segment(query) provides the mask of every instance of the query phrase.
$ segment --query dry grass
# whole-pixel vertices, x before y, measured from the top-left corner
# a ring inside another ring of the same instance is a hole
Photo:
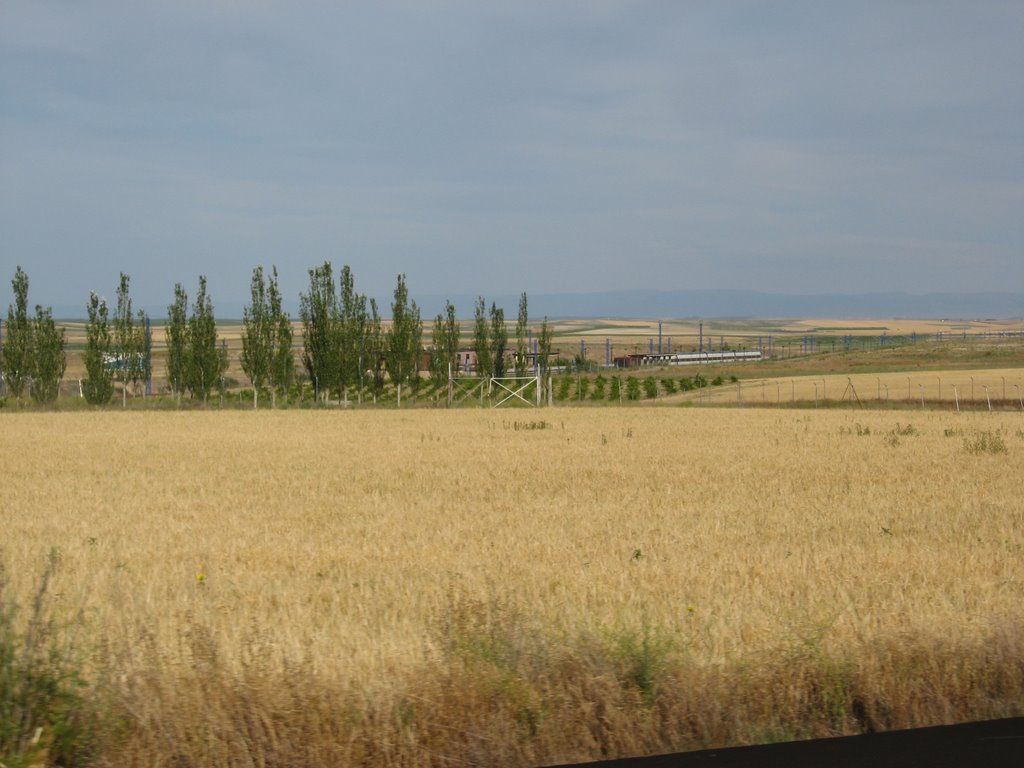
[[[12,594],[27,600],[48,548],[59,547],[61,564],[50,591],[58,609],[85,617],[75,631],[97,694],[121,720],[103,749],[111,765],[526,764],[1019,714],[1024,710],[1024,531],[1020,478],[1024,476],[1024,426],[1018,413],[892,414],[883,412],[750,410],[657,409],[373,412],[3,413],[4,556]],[[1004,451],[967,450],[979,435],[999,436]]]
[[[881,371],[876,374],[793,376],[781,378],[744,378],[741,383],[730,383],[681,394],[669,401],[690,401],[711,404],[785,405],[794,402],[813,402],[817,399],[822,406],[834,406],[838,403],[861,404],[865,407],[916,404],[923,398],[928,407],[968,410],[987,410],[990,401],[993,408],[1024,409],[1024,368],[920,371]],[[671,369],[671,375],[692,375],[688,369]],[[647,371],[641,370],[628,373],[642,378]]]

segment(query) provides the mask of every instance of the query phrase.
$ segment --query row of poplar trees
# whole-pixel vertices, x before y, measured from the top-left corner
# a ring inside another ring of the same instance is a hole
[[[415,301],[410,301],[404,273],[398,275],[391,308],[391,322],[385,332],[376,300],[356,291],[353,273],[348,265],[342,266],[336,286],[331,262],[325,262],[322,266],[309,270],[309,291],[300,295],[300,315],[304,337],[302,363],[318,399],[326,400],[333,394],[341,401],[347,401],[351,390],[361,394],[367,386],[376,401],[383,390],[386,375],[397,388],[399,405],[403,385],[417,389],[422,332],[420,311]]]
[[[81,384],[82,394],[88,403],[100,405],[110,402],[114,394],[114,381],[121,382],[122,402],[126,406],[129,388],[136,389],[141,382],[150,382],[152,373],[152,337],[146,312],[140,310],[133,315],[129,276],[121,272],[117,294],[117,304],[112,317],[106,299],[92,291],[87,306],[86,341],[84,354],[85,376]],[[212,302],[206,290],[206,279],[201,275],[197,297],[189,317],[187,294],[180,284],[175,285],[173,302],[169,307],[166,327],[168,384],[180,403],[183,392],[188,391],[192,397],[206,401],[215,385],[223,382],[223,374],[227,367],[227,353],[223,346],[218,347]]]
[[[82,383],[82,394],[91,404],[106,404],[112,399],[115,379],[121,382],[123,404],[126,405],[129,386],[136,388],[140,381],[151,380],[152,341],[147,315],[141,309],[133,322],[129,276],[121,272],[117,296],[117,305],[112,319],[105,299],[92,292],[87,307],[86,342],[84,357],[86,376]],[[167,349],[167,379],[172,395],[180,402],[186,391],[191,398],[207,402],[214,388],[223,388],[228,362],[226,346],[218,343],[214,311],[205,276],[200,276],[195,300],[189,313],[188,294],[180,283],[175,284],[173,302],[168,306],[165,333]],[[280,297],[276,292],[276,272],[272,284],[279,309]]]
[[[104,297],[92,291],[86,306],[85,346],[83,356],[85,376],[80,383],[82,396],[91,404],[108,404],[114,396],[116,381],[121,383],[122,401],[126,406],[128,391],[151,379],[152,343],[148,317],[144,311],[133,312],[129,276],[121,272],[113,313]],[[0,369],[7,392],[20,400],[27,391],[37,403],[52,403],[57,399],[67,360],[65,330],[56,328],[51,309],[37,305],[34,319],[28,316],[28,276],[19,265],[12,281],[15,302],[9,306],[5,336],[0,352]],[[173,394],[180,400],[183,392],[188,391],[192,397],[206,401],[214,387],[222,383],[228,361],[225,346],[218,346],[212,302],[206,290],[206,278],[201,276],[197,298],[189,316],[187,294],[179,283],[175,286],[174,303],[168,307],[168,319],[166,327],[168,381]]]
[[[501,378],[513,373],[517,376],[525,376],[530,370],[532,357],[542,378],[545,378],[551,352],[552,332],[545,316],[537,341],[536,351],[531,353],[527,294],[523,292],[520,296],[514,349],[510,350],[507,326],[503,309],[492,302],[488,312],[484,297],[478,297],[474,310],[472,346],[476,359],[474,372],[481,377]],[[431,376],[439,383],[460,370],[458,356],[460,329],[455,317],[455,307],[448,301],[444,313],[435,317],[430,365]],[[507,369],[509,361],[514,366],[512,371]]]
[[[409,298],[404,274],[398,275],[386,332],[376,301],[357,291],[350,266],[343,266],[336,282],[331,262],[310,270],[308,291],[300,295],[300,318],[303,328],[302,364],[318,400],[346,401],[354,388],[360,398],[367,389],[376,401],[383,391],[386,376],[397,389],[399,405],[403,386],[418,389],[423,326],[418,305]],[[152,340],[145,312],[133,313],[129,276],[121,272],[113,314],[104,298],[92,291],[88,302],[82,395],[92,404],[107,404],[113,397],[119,380],[125,406],[129,389],[151,379]],[[166,308],[167,384],[180,404],[183,395],[206,402],[214,389],[223,385],[228,362],[226,346],[218,343],[214,312],[205,277],[200,275],[198,292],[189,314],[188,295],[180,283],[175,285],[173,303]],[[55,326],[50,308],[36,307],[35,319],[28,316],[28,277],[19,265],[12,284],[16,303],[9,308],[6,338],[0,352],[0,368],[9,392],[20,399],[26,388],[37,402],[54,402],[66,367],[65,334]],[[253,270],[250,303],[244,308],[241,365],[252,384],[255,408],[261,391],[269,390],[273,406],[295,380],[292,321],[284,309],[275,266],[267,275],[261,265]],[[529,359],[527,297],[521,294],[514,355],[508,355],[508,337],[503,310],[492,303],[488,314],[483,297],[476,302],[473,335],[477,376],[505,377],[507,360],[512,359],[517,376],[526,373]],[[430,374],[439,384],[458,371],[461,328],[451,301],[435,319],[429,362]],[[544,374],[550,352],[551,333],[545,317],[535,358]]]

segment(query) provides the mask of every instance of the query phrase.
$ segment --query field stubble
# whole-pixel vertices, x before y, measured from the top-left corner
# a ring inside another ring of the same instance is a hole
[[[118,764],[408,764],[553,762],[1019,714],[1024,710],[1024,508],[1024,422],[1015,414],[921,412],[901,416],[871,410],[802,412],[750,410],[499,411],[11,414],[3,418],[5,493],[3,557],[14,596],[27,602],[46,552],[56,546],[61,562],[50,592],[55,611],[82,616],[75,630],[89,681],[126,724],[100,750]]]

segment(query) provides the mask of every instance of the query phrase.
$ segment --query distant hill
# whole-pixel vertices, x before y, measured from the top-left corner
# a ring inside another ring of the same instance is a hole
[[[696,290],[628,290],[587,293],[529,294],[529,314],[534,320],[546,316],[553,318],[729,318],[752,317],[809,318],[820,317],[855,318],[975,319],[1024,319],[1024,293],[933,293],[927,294],[881,293],[791,295],[742,290]],[[472,318],[476,295],[414,295],[427,325],[443,308],[447,298],[452,301],[460,318]],[[504,308],[506,319],[515,321],[519,300],[517,295],[485,296],[488,306],[493,302]],[[215,303],[216,316],[222,319],[243,317],[243,302],[225,302]],[[54,306],[54,316],[64,319],[83,317],[83,307]],[[391,296],[377,296],[383,315],[389,314]],[[285,306],[294,318],[299,314],[297,297]]]

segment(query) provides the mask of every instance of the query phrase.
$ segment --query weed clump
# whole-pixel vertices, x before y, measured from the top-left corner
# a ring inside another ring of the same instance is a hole
[[[868,436],[872,434],[870,426],[864,425],[858,423],[853,427],[840,427],[839,434],[847,434],[851,435],[855,434],[858,436]]]
[[[964,450],[971,455],[990,454],[1002,454],[1007,453],[1007,445],[1002,435],[998,432],[985,431],[977,434],[971,438],[965,438],[963,442]]]
[[[518,420],[510,423],[505,421],[504,428],[516,431],[531,431],[549,429],[552,425],[544,420],[522,421]]]
[[[49,584],[59,564],[59,553],[52,549],[35,591],[26,621],[19,623],[20,607],[9,594],[9,581],[0,563],[0,763],[7,766],[72,765],[85,763],[92,752],[95,717],[82,694],[85,684],[76,663],[75,650],[67,638],[64,629],[48,611]]]

